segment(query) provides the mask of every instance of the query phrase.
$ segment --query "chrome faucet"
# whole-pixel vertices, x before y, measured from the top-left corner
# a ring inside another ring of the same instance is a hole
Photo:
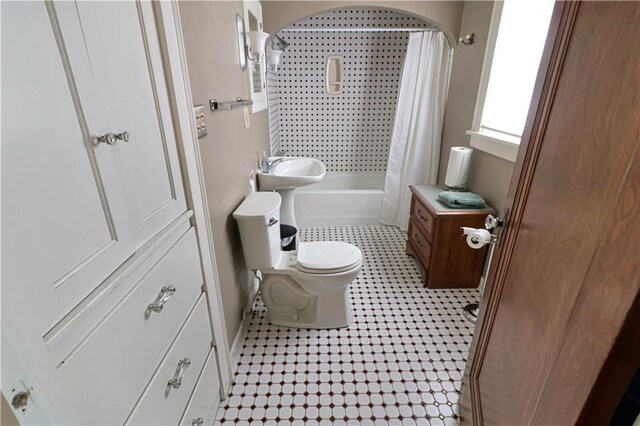
[[[281,158],[277,158],[273,160],[269,161],[269,168],[268,173],[270,173],[273,169],[274,166],[284,160],[284,159],[282,156]]]

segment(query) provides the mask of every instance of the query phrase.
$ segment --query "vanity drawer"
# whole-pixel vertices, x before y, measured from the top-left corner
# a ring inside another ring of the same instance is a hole
[[[183,426],[191,426],[200,424],[205,425],[213,425],[216,413],[221,402],[220,397],[220,382],[217,364],[217,357],[215,348],[212,348],[206,362],[195,389],[180,423]]]
[[[158,369],[126,423],[133,425],[177,425],[182,417],[212,346],[212,337],[211,330],[205,297],[201,297],[170,350],[163,360]],[[172,380],[179,380],[173,386],[169,385]],[[209,398],[219,398],[217,393]]]
[[[417,199],[414,196],[412,199],[411,211],[411,215],[423,228],[426,232],[428,241],[432,241],[433,229],[434,231],[435,218],[431,215],[426,207]]]
[[[130,413],[178,333],[202,292],[201,288],[203,281],[200,265],[195,230],[191,227],[143,277],[130,286],[131,290],[106,314],[104,318],[76,349],[59,365],[59,374],[69,393],[81,423],[122,424]],[[159,297],[163,287],[175,287],[173,294],[166,293],[163,307],[156,312],[149,309],[149,305]]]
[[[414,248],[417,252],[419,257],[421,257],[422,263],[427,270],[428,270],[430,261],[432,247],[427,238],[420,228],[416,223],[414,217],[410,218],[408,230],[409,239]]]

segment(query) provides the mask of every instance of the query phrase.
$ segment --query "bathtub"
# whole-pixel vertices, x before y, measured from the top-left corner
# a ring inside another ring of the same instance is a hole
[[[370,225],[379,223],[382,204],[385,173],[327,172],[323,180],[317,184],[298,188],[295,194],[295,209],[298,226],[357,225]]]

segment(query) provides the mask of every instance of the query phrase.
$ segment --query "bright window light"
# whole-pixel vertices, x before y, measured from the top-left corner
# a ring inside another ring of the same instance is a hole
[[[522,134],[548,30],[554,3],[554,0],[506,0],[503,7],[480,124],[480,133],[503,133],[509,139],[518,141]]]

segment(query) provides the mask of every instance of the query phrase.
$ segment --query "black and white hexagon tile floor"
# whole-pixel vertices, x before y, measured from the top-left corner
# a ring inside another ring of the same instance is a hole
[[[229,398],[220,406],[217,416],[216,424],[331,425],[458,425],[458,394],[474,327],[462,317],[462,307],[478,299],[477,290],[433,290],[422,287],[416,262],[404,252],[406,235],[395,228],[383,226],[327,226],[302,228],[301,235],[303,241],[328,240],[346,241],[359,247],[363,253],[363,267],[359,276],[350,286],[354,320],[348,328],[328,330],[288,329],[270,325],[266,315],[266,309],[260,300],[256,302]]]

